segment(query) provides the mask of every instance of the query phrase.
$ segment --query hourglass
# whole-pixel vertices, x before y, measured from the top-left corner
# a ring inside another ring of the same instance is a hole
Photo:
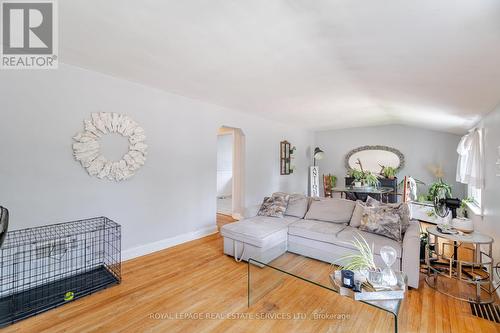
[[[391,268],[395,261],[397,257],[397,252],[393,247],[389,246],[383,246],[380,250],[380,254],[386,266],[382,272],[382,279],[384,283],[388,286],[396,286],[398,282],[395,272]]]

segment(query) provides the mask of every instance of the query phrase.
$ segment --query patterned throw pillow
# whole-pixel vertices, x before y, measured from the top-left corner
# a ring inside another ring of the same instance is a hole
[[[270,197],[266,197],[258,213],[259,216],[265,216],[272,217],[283,218],[287,208],[290,195],[283,193],[275,193]]]
[[[352,215],[349,225],[352,227],[358,228],[361,224],[361,221],[363,217],[365,207],[377,207],[383,204],[379,201],[369,196],[368,195],[366,202],[362,202],[361,200],[357,200],[356,202],[356,206]]]
[[[403,236],[410,223],[409,214],[409,208],[407,204],[389,204],[385,205],[381,205],[377,207],[365,207],[363,215],[359,229],[363,231],[369,232],[387,237],[399,241],[403,241]]]

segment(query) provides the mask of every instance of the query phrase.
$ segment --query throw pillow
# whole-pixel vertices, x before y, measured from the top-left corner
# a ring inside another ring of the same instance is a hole
[[[335,199],[325,198],[317,199],[315,198],[312,202],[306,215],[304,219],[311,220],[315,220],[327,222],[340,223],[349,223],[352,217],[356,202],[350,200],[342,199]]]
[[[270,197],[266,197],[258,213],[259,216],[275,217],[279,218],[283,218],[286,211],[289,199],[289,195],[284,193],[275,193]]]
[[[382,203],[377,200],[373,198],[368,196],[366,202],[362,202],[361,200],[357,200],[355,208],[351,219],[349,225],[352,227],[358,228],[361,224],[361,221],[363,217],[365,207],[377,207],[381,205]]]
[[[303,219],[307,212],[309,201],[308,197],[304,195],[300,194],[291,194],[288,202],[288,206],[285,213],[286,216],[290,216],[297,217]]]
[[[356,200],[356,205],[349,224],[352,227],[357,228],[361,225],[361,221],[363,217],[365,207],[366,207],[364,203],[362,201],[358,200],[357,202]]]
[[[394,204],[392,205],[381,205],[377,207],[365,207],[359,228],[360,230],[380,235],[399,241],[403,241],[403,236],[409,225],[409,210],[407,204]]]

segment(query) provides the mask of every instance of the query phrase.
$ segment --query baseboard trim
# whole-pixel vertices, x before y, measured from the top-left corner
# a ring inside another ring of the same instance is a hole
[[[172,237],[126,250],[122,252],[122,261],[124,261],[132,259],[159,251],[178,245],[204,237],[214,234],[218,232],[217,226],[211,226],[195,231],[179,235]]]

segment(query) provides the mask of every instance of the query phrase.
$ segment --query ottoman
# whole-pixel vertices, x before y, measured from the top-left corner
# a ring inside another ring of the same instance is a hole
[[[288,225],[299,220],[299,218],[288,216],[279,218],[260,216],[250,218],[242,220],[238,222],[227,224],[222,227],[220,232],[224,239],[224,253],[233,257],[237,262],[246,261],[250,258],[257,260],[263,263],[267,263],[278,257],[287,251],[288,229]]]

